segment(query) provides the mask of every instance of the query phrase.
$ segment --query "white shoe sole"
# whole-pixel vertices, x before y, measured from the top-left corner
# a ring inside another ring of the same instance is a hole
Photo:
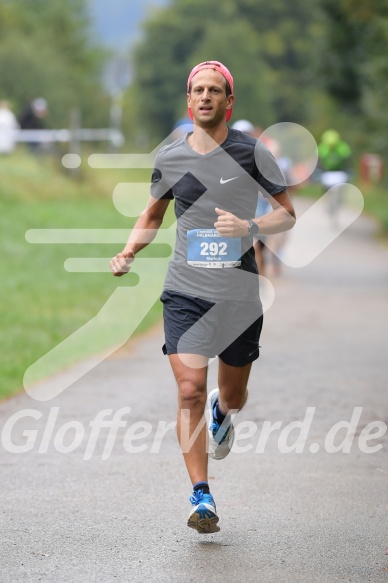
[[[206,534],[215,533],[220,531],[220,527],[218,525],[219,518],[215,512],[215,508],[210,505],[205,503],[201,503],[193,509],[188,518],[187,525],[195,530],[201,534]]]
[[[212,458],[216,460],[224,459],[230,452],[233,445],[234,439],[234,429],[232,424],[227,437],[221,444],[217,443],[214,438],[212,432],[210,428],[213,419],[211,407],[211,401],[214,395],[219,393],[219,389],[216,388],[209,393],[207,401],[207,408],[209,416],[208,427],[208,455]]]

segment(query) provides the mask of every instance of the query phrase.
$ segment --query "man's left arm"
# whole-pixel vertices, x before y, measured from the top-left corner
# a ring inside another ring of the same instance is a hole
[[[218,217],[214,225],[217,230],[221,235],[231,237],[245,237],[251,235],[252,231],[251,221],[257,225],[258,229],[258,234],[254,233],[255,236],[273,234],[289,230],[293,227],[296,221],[294,208],[291,201],[288,191],[285,190],[278,194],[267,197],[273,210],[263,216],[256,218],[252,217],[250,220],[242,219],[222,209],[216,208],[215,210]]]

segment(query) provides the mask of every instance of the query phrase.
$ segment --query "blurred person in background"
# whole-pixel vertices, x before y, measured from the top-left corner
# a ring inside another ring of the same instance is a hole
[[[258,268],[259,274],[263,276],[267,273],[270,264],[272,267],[272,275],[279,276],[281,272],[281,258],[284,253],[284,248],[287,237],[286,231],[266,236],[261,235],[254,243],[255,257]],[[242,119],[235,122],[232,126],[232,128],[245,133],[260,140],[268,149],[274,157],[285,178],[286,183],[290,182],[288,179],[292,171],[292,164],[289,159],[281,155],[281,147],[278,141],[265,133],[260,126],[254,126],[249,120]],[[272,211],[272,208],[267,198],[258,190],[258,199],[255,217],[260,217]],[[267,248],[266,243],[269,243],[271,251]]]
[[[267,147],[275,158],[276,162],[284,177],[288,192],[291,197],[296,187],[289,185],[294,183],[294,171],[292,161],[282,153],[282,147],[280,142],[264,132],[260,133],[259,138]],[[270,258],[270,261],[267,261],[268,267],[271,263],[271,275],[277,277],[281,275],[282,265],[282,260],[284,256],[284,250],[288,236],[286,231],[281,232],[269,235],[266,239],[267,247],[263,247],[265,252]]]
[[[174,125],[171,136],[172,140],[174,141],[179,138],[186,135],[189,132],[193,131],[193,122],[190,117],[186,116],[181,118],[174,124]]]
[[[46,124],[45,120],[48,114],[48,103],[44,98],[40,97],[35,99],[34,99],[25,106],[19,117],[19,122],[21,130],[42,130],[46,128]],[[39,150],[41,147],[41,142],[32,141],[27,142],[30,148],[35,151]]]
[[[16,117],[12,111],[8,102],[6,101],[0,101],[0,154],[3,155],[11,154],[15,148],[17,140],[17,132],[19,128],[19,125]]]
[[[259,275],[265,275],[266,257],[265,236],[261,235],[257,240],[256,238],[254,244],[255,258],[258,268]],[[249,121],[245,119],[242,119],[235,122],[232,126],[232,128],[245,133],[253,137],[257,137],[261,133],[261,129],[256,127]],[[272,207],[266,198],[258,190],[258,200],[255,215],[255,217],[260,217],[272,211]]]
[[[329,188],[329,196],[328,213],[333,226],[336,226],[338,212],[343,202],[339,189],[332,188],[339,184],[348,182],[351,169],[351,158],[352,152],[349,144],[342,140],[340,134],[336,130],[330,129],[324,132],[318,145],[319,167],[321,171],[320,181],[326,193]]]

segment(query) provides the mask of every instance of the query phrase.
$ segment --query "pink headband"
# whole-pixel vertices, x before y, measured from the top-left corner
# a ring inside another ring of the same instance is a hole
[[[189,92],[190,85],[193,77],[200,71],[204,69],[212,69],[222,74],[230,86],[231,92],[233,95],[234,85],[234,81],[232,76],[229,70],[221,63],[217,61],[207,61],[199,64],[194,67],[191,72],[188,78],[187,85],[187,92]],[[226,121],[230,121],[229,120],[232,114],[233,108],[226,110]],[[193,115],[190,107],[188,107],[188,113],[191,119],[193,119]]]

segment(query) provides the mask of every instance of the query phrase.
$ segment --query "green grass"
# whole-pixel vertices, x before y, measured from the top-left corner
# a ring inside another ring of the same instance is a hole
[[[368,214],[378,219],[380,226],[380,234],[384,239],[388,240],[388,189],[385,189],[382,185],[376,186],[361,186],[360,189],[364,196],[364,211]]]
[[[21,150],[10,157],[0,158],[0,227],[2,247],[1,266],[0,314],[2,333],[2,356],[0,368],[0,397],[9,396],[23,388],[23,377],[27,368],[73,334],[72,342],[64,343],[63,348],[34,368],[30,376],[35,381],[77,361],[122,342],[127,330],[136,329],[136,333],[144,331],[160,319],[161,309],[157,297],[162,285],[164,270],[157,268],[160,262],[150,259],[139,261],[140,277],[134,273],[118,279],[107,273],[69,273],[63,266],[68,257],[104,257],[109,258],[121,250],[123,244],[31,244],[26,241],[25,234],[28,230],[54,228],[68,229],[115,228],[129,230],[135,221],[120,214],[112,204],[112,192],[118,182],[149,182],[150,171],[113,171],[89,169],[85,160],[82,166],[82,176],[76,179],[68,176],[54,159],[47,157],[36,158]],[[84,326],[97,315],[107,300],[120,288],[125,288],[124,292],[129,299],[128,305],[121,305],[122,315],[121,321],[92,330],[77,339],[77,330]],[[166,256],[166,248],[156,244],[143,251],[143,257]],[[152,309],[139,320],[139,315],[145,305]],[[134,207],[141,208],[145,200],[134,200]]]

